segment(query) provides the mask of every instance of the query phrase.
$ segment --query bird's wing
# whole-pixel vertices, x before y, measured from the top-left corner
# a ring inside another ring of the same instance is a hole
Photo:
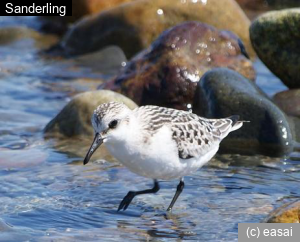
[[[172,137],[177,143],[179,157],[182,159],[188,159],[194,157],[198,157],[202,156],[206,154],[214,148],[217,147],[222,139],[227,136],[229,132],[230,132],[235,121],[233,117],[222,119],[206,119],[190,113],[186,112],[181,112],[177,117],[173,119],[172,124]]]
[[[205,154],[218,145],[223,138],[231,131],[233,125],[237,120],[237,116],[233,116],[225,119],[206,119],[189,112],[162,107],[154,106],[143,106],[137,109],[137,114],[143,122],[143,129],[152,135],[165,125],[167,125],[171,128],[172,134],[172,139],[177,143],[179,157],[182,159],[188,159],[194,157],[199,157]]]

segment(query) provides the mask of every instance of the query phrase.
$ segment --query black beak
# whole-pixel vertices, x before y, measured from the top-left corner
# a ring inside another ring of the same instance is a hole
[[[96,150],[103,142],[103,140],[100,134],[96,132],[94,140],[83,162],[84,166],[85,165],[88,163],[91,157]]]

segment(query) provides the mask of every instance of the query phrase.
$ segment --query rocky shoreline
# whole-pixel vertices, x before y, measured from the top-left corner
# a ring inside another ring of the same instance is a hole
[[[115,1],[109,6],[98,5],[85,12],[80,12],[72,19],[57,19],[48,21],[73,23],[63,36],[60,42],[48,50],[48,54],[59,55],[63,58],[78,58],[82,55],[95,52],[112,45],[120,47],[130,61],[121,63],[118,74],[101,84],[98,91],[82,94],[74,98],[45,128],[45,137],[59,137],[92,136],[89,116],[98,104],[109,101],[121,101],[133,108],[142,105],[155,105],[191,111],[199,115],[211,118],[220,118],[236,114],[240,115],[241,119],[249,121],[242,129],[229,135],[221,147],[220,152],[230,154],[255,155],[259,154],[276,157],[288,155],[292,152],[295,144],[300,141],[299,129],[300,125],[300,97],[299,92],[300,84],[299,67],[300,63],[299,38],[300,8],[271,11],[262,7],[264,12],[251,22],[237,2],[245,8],[251,7],[250,1],[233,0],[179,1],[142,0],[128,1]],[[252,62],[257,57],[290,89],[271,97],[266,95],[255,83],[256,75]]]

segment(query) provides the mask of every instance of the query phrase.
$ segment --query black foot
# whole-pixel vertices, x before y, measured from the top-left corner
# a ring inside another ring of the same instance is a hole
[[[128,207],[133,199],[136,195],[136,192],[130,191],[128,193],[123,199],[120,204],[118,208],[118,210],[119,212],[122,208],[124,212]]]
[[[122,210],[120,209],[126,210],[135,196],[138,195],[144,194],[155,193],[160,190],[159,184],[156,179],[155,181],[154,179],[154,184],[153,188],[145,190],[139,191],[129,191],[128,193],[123,199],[118,208],[118,211]]]
[[[171,212],[172,210],[172,208],[168,207],[167,212]]]

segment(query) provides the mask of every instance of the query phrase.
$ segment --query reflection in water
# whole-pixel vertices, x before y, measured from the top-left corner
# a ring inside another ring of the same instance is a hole
[[[148,187],[153,181],[137,176],[115,163],[109,155],[95,157],[100,159],[86,166],[82,166],[82,159],[90,143],[83,139],[61,140],[44,140],[42,134],[43,127],[76,93],[92,89],[99,84],[98,80],[108,78],[94,68],[88,69],[88,57],[75,60],[45,60],[37,55],[39,45],[35,45],[33,40],[19,38],[10,43],[6,38],[5,45],[0,45],[0,174],[0,225],[1,241],[67,241],[82,240],[86,241],[153,240],[161,241],[171,239],[181,240],[234,241],[237,237],[237,223],[242,222],[257,222],[264,218],[274,207],[300,196],[299,190],[300,168],[300,149],[292,154],[291,158],[277,159],[262,156],[248,157],[233,155],[222,155],[213,160],[210,165],[205,167],[192,176],[185,178],[186,186],[171,215],[164,212],[173,197],[178,181],[162,182],[160,192],[155,195],[147,195],[136,197],[127,211],[118,213],[116,208],[128,190],[140,190]],[[259,84],[271,95],[278,89],[285,88],[279,85],[268,86],[273,76],[265,70],[261,63],[257,62]],[[118,66],[112,58],[110,73]],[[9,20],[0,18],[0,25],[8,25]],[[108,61],[103,68],[109,70]],[[13,18],[12,22],[18,22],[18,18]]]

